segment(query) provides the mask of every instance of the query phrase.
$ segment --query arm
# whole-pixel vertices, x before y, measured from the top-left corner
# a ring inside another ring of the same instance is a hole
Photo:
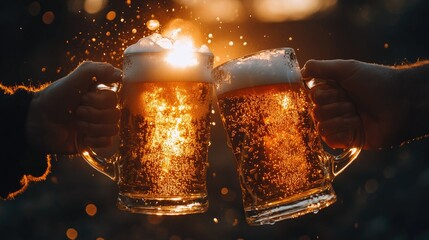
[[[403,141],[406,141],[423,137],[428,137],[429,131],[429,60],[410,65],[397,67],[399,77],[406,87],[405,90],[410,100],[409,122],[406,128],[410,130],[403,136]]]
[[[365,133],[365,149],[375,149],[389,147],[429,133],[426,125],[428,113],[428,88],[429,74],[428,70],[429,62],[424,62],[409,66],[395,67],[372,64],[351,60],[328,60],[322,61],[310,60],[305,65],[302,71],[304,79],[316,78],[326,80],[329,84],[316,87],[310,90],[310,97],[315,104],[313,111],[313,117],[324,140],[332,147],[339,147],[343,148],[347,146],[352,136],[353,129],[362,127]]]
[[[44,180],[50,169],[50,158],[36,151],[29,146],[26,140],[26,132],[24,128],[27,116],[28,109],[33,96],[32,89],[22,87],[7,87],[0,84],[0,109],[2,116],[0,119],[1,124],[0,133],[1,149],[2,154],[0,158],[1,162],[0,175],[0,199],[9,199],[13,198],[20,193],[24,191],[30,181],[39,181]]]
[[[75,144],[75,139],[77,135],[84,136],[83,140],[86,145],[92,147],[107,147],[111,142],[112,138],[118,131],[119,110],[116,107],[118,99],[115,92],[109,91],[101,91],[95,92],[90,90],[94,84],[102,83],[107,84],[120,82],[122,77],[122,72],[109,64],[96,62],[91,62],[87,61],[78,66],[75,70],[65,77],[51,84],[42,90],[35,93],[34,97],[29,108],[26,126],[27,130],[27,137],[29,145],[45,153],[68,154],[78,153]]]
[[[0,175],[1,185],[0,198],[10,199],[23,192],[30,182],[44,180],[49,172],[50,168],[50,159],[46,154],[71,154],[76,153],[75,139],[77,135],[82,136],[85,145],[92,147],[105,147],[109,145],[113,136],[117,133],[118,129],[117,123],[119,118],[119,111],[116,107],[117,99],[116,93],[108,91],[92,92],[90,90],[94,84],[119,82],[121,78],[121,71],[106,63],[84,62],[68,75],[41,89],[31,89],[21,86],[17,90],[3,87],[4,94],[0,96],[0,104],[2,112],[6,117],[1,119],[3,130],[9,133],[2,136],[2,150],[3,154]]]

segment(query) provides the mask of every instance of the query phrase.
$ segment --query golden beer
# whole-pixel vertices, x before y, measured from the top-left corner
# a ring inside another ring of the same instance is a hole
[[[206,184],[206,176],[208,153],[208,148],[210,136],[210,116],[212,93],[212,84],[205,82],[125,82],[122,90],[121,109],[120,132],[120,152],[121,158],[118,162],[120,170],[127,173],[120,176],[118,183],[122,198],[128,197],[142,199],[147,202],[163,200],[164,201],[180,199],[184,202],[192,201],[196,199],[200,202],[207,201]]]
[[[325,178],[328,174],[324,167],[319,156],[323,156],[323,149],[320,143],[318,134],[308,112],[309,105],[300,83],[284,83],[246,88],[227,92],[218,96],[218,102],[224,125],[228,134],[231,147],[237,160],[239,174],[245,210],[250,211],[257,209],[263,209],[271,205],[293,201],[293,198],[299,198],[300,192],[305,194],[313,189],[327,184]]]

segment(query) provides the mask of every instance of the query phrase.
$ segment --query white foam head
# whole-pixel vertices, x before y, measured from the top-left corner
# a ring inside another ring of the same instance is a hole
[[[182,49],[176,49],[177,41],[163,36],[156,33],[146,37],[142,38],[136,43],[128,47],[124,52],[124,61],[123,65],[124,81],[130,82],[134,82],[148,81],[152,82],[157,81],[187,81],[212,82],[211,73],[213,66],[213,54],[205,44],[198,49],[187,45],[185,51]],[[168,60],[173,51],[177,51],[176,65]],[[188,65],[180,65],[187,60],[193,61]]]
[[[266,50],[247,56],[229,61],[215,68],[212,73],[215,82],[216,92],[219,95],[223,93],[239,89],[263,85],[267,85],[283,83],[297,83],[301,81],[301,76],[298,63],[293,49],[289,48],[278,48],[276,49]]]

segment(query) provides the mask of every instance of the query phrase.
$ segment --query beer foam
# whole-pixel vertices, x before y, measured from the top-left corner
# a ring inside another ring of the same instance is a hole
[[[207,46],[203,45],[198,49],[194,47],[186,48],[186,52],[182,52],[195,61],[195,64],[183,67],[179,67],[169,64],[167,60],[168,54],[174,51],[179,50],[178,58],[180,62],[180,56],[182,49],[176,49],[175,43],[180,40],[175,40],[156,33],[146,37],[142,38],[136,43],[129,46],[124,52],[124,81],[152,81],[187,81],[212,82],[211,73],[213,66],[213,62],[214,56]]]
[[[229,61],[215,68],[212,73],[212,76],[215,82],[217,96],[230,91],[257,86],[284,83],[301,83],[301,76],[299,66],[293,49],[289,48],[279,48],[277,49],[263,51],[244,57]]]

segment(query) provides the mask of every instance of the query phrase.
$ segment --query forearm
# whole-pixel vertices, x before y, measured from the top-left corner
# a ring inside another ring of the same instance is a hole
[[[402,81],[404,81],[405,91],[409,100],[408,123],[406,127],[408,131],[404,139],[405,142],[418,138],[429,136],[429,61],[423,61],[404,67],[399,67],[398,70]]]
[[[29,182],[34,181],[40,181],[44,179],[49,171],[50,164],[45,155],[33,150],[27,143],[25,126],[29,105],[32,99],[31,89],[23,87],[10,88],[0,84],[0,110],[3,114],[0,120],[3,127],[0,131],[0,140],[2,148],[2,155],[0,159],[2,166],[0,169],[0,199],[5,198],[12,198],[23,191],[27,187]]]

